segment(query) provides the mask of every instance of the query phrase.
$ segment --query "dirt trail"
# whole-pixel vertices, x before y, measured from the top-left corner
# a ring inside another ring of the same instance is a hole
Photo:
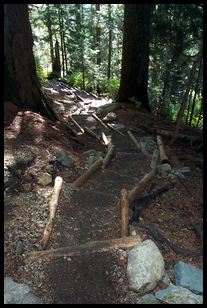
[[[80,189],[72,190],[71,183],[83,173],[86,162],[81,153],[90,149],[106,153],[106,147],[94,138],[87,134],[77,136],[80,144],[72,144],[65,131],[61,125],[54,127],[40,116],[30,112],[18,114],[10,127],[6,130],[5,149],[9,156],[16,149],[34,149],[38,155],[36,160],[31,167],[27,166],[28,173],[22,175],[23,185],[31,181],[31,192],[25,191],[23,186],[14,184],[12,192],[8,193],[8,218],[5,223],[6,238],[5,275],[14,277],[16,281],[30,283],[38,296],[46,303],[73,304],[105,304],[136,303],[137,299],[130,295],[128,289],[126,252],[122,250],[114,250],[106,253],[94,253],[86,256],[72,257],[44,258],[30,264],[24,264],[24,259],[19,256],[15,256],[20,239],[23,244],[23,252],[42,249],[39,245],[44,227],[43,215],[49,215],[45,210],[45,201],[52,189],[52,185],[45,188],[38,186],[38,178],[45,171],[51,173],[54,179],[58,175],[63,177],[64,182],[61,192],[53,232],[50,239],[48,249],[56,248],[70,245],[79,245],[90,241],[111,239],[120,237],[120,221],[121,211],[119,201],[121,188],[130,190],[150,169],[151,155],[145,155],[137,150],[126,134],[127,129],[133,128],[137,137],[146,136],[146,132],[138,127],[140,123],[157,125],[158,120],[151,115],[140,113],[134,110],[124,109],[116,111],[117,119],[113,122],[125,125],[124,136],[103,127],[92,117],[92,113],[96,110],[93,106],[104,103],[102,99],[73,88],[68,87],[56,81],[50,81],[49,85],[56,91],[49,90],[49,86],[44,89],[54,99],[54,109],[66,119],[71,112],[78,123],[91,129],[100,136],[103,131],[107,137],[116,147],[116,154],[106,169],[97,171]],[[186,227],[202,220],[202,171],[189,160],[182,158],[188,155],[193,159],[196,153],[182,146],[170,147],[165,144],[165,148],[173,167],[189,165],[191,169],[191,174],[186,176],[187,187],[177,180],[175,187],[152,202],[150,206],[145,209],[142,223],[158,223],[162,234],[175,244],[181,247],[191,250],[200,250],[201,244],[194,231]],[[191,258],[178,256],[168,248],[162,250],[167,269],[171,268],[175,261],[181,260],[202,268],[202,258]],[[54,150],[62,150],[75,161],[75,166],[69,169],[59,165],[50,163],[54,162]],[[133,230],[144,239],[151,237],[148,231],[131,226],[129,230]],[[163,185],[165,181],[160,179],[144,190],[143,195]],[[42,220],[34,217],[41,210]],[[21,218],[24,214],[25,220],[22,224]],[[77,99],[77,95],[86,102]],[[78,130],[70,123],[71,128]],[[81,114],[73,114],[80,110]]]
[[[120,217],[121,211],[119,202],[120,192],[122,188],[126,188],[131,189],[147,171],[150,167],[148,157],[141,153],[135,154],[132,146],[126,147],[130,143],[127,136],[121,136],[115,133],[106,132],[111,138],[112,143],[117,144],[117,151],[116,155],[108,167],[104,170],[97,171],[83,186],[83,187],[72,193],[69,185],[65,182],[61,195],[59,203],[59,207],[53,234],[50,244],[53,248],[71,245],[76,245],[96,240],[105,240],[120,237]],[[112,253],[99,253],[88,256],[80,257],[74,257],[70,263],[61,258],[50,263],[50,279],[54,288],[55,298],[55,303],[96,303],[98,304],[121,303],[120,299],[121,291],[123,297],[123,290],[121,290],[120,282],[127,281],[126,271],[120,270],[118,280],[113,277],[113,270],[119,260],[115,252]],[[75,119],[84,126],[88,126],[90,117],[80,116]],[[96,126],[95,131],[98,132],[102,127],[97,123],[93,123],[92,127]],[[132,147],[132,153],[129,151]]]

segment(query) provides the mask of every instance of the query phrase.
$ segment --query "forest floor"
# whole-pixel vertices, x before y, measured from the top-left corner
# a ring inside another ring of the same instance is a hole
[[[54,108],[60,118],[66,119],[71,112],[78,123],[92,129],[99,135],[103,130],[116,146],[116,154],[105,170],[98,170],[81,188],[74,190],[70,186],[87,168],[89,164],[87,153],[97,153],[105,155],[105,145],[86,133],[80,134],[72,122],[67,125],[60,122],[55,124],[34,112],[18,112],[10,123],[6,123],[4,142],[5,155],[4,172],[5,176],[4,225],[5,240],[4,247],[5,256],[4,265],[4,276],[10,276],[17,282],[25,283],[31,286],[37,296],[46,304],[59,303],[80,304],[137,303],[137,295],[128,290],[127,269],[127,256],[125,251],[121,249],[75,257],[45,257],[33,262],[25,262],[25,257],[29,252],[41,250],[42,234],[48,219],[48,205],[56,176],[61,176],[64,182],[59,199],[54,228],[49,242],[48,249],[81,244],[92,241],[119,238],[121,230],[120,192],[122,188],[131,189],[150,169],[151,156],[138,152],[125,132],[123,137],[112,130],[104,129],[91,115],[99,105],[107,102],[74,88],[67,89],[63,84],[52,81],[44,89],[53,100]],[[191,171],[182,178],[176,178],[172,188],[152,201],[143,211],[140,224],[156,223],[159,227],[160,233],[172,243],[189,251],[202,251],[202,243],[192,227],[196,223],[202,223],[203,215],[203,181],[202,154],[192,148],[189,142],[182,140],[171,145],[169,139],[163,137],[165,150],[172,168],[189,167]],[[115,111],[117,118],[112,122],[124,125],[125,131],[129,129],[138,137],[155,137],[147,132],[142,125],[174,131],[174,125],[160,118],[125,105],[124,108]],[[166,269],[171,269],[178,260],[203,268],[203,256],[193,257],[179,255],[166,246],[161,246],[161,251],[164,258]],[[142,197],[166,184],[166,179],[157,178],[151,185],[147,185]],[[152,237],[149,231],[130,224],[130,232],[135,232],[144,240]],[[74,162],[70,167],[66,167],[57,161],[57,152],[63,152]],[[43,186],[38,182],[44,172],[51,174],[53,181],[49,185]],[[27,165],[19,164],[17,169],[7,167],[20,156],[22,162],[26,157]],[[181,133],[189,135],[198,135],[197,130],[181,127]],[[68,129],[68,125],[77,133],[73,139]]]

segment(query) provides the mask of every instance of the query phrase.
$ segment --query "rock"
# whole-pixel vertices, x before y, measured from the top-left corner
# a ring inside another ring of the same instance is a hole
[[[138,304],[160,304],[159,300],[157,299],[156,298],[153,294],[148,294],[143,296],[139,299]]]
[[[184,262],[181,261],[174,265],[174,275],[176,280],[176,284],[177,286],[181,286],[188,289],[197,294],[203,294],[203,271],[189,264],[184,263]]]
[[[170,164],[166,163],[160,165],[158,165],[157,168],[158,175],[162,177],[163,178],[167,178],[170,172],[171,172],[171,168]]]
[[[25,284],[18,283],[14,282],[12,278],[8,277],[5,277],[4,280],[4,304],[41,304],[41,302],[39,298],[32,293],[30,287]]]
[[[115,113],[111,112],[109,113],[103,118],[103,122],[107,122],[116,120],[117,119],[117,115]]]
[[[22,185],[24,190],[29,191],[31,190],[32,186],[32,184],[30,183],[26,183]]]
[[[158,282],[163,276],[165,271],[164,268],[164,261],[162,256],[158,248],[152,240],[147,240],[137,245],[132,249],[128,253],[128,265],[127,269],[129,282],[129,288],[134,291],[141,293],[145,293],[155,288]]]
[[[57,157],[57,159],[61,164],[62,165],[69,168],[73,166],[74,164],[73,160],[67,156],[68,155],[64,152],[59,152],[56,157]]]
[[[38,182],[40,184],[44,186],[45,186],[51,183],[52,181],[52,176],[48,173],[43,173],[43,174],[40,178]]]
[[[98,116],[102,118],[104,117],[109,113],[115,110],[120,108],[120,104],[118,103],[107,103],[109,104],[105,104],[99,107],[99,109],[98,107],[96,112],[97,116]]]
[[[156,298],[163,301],[168,304],[202,304],[203,302],[203,297],[199,295],[197,295],[193,293],[189,290],[182,287],[179,287],[172,284],[170,284],[169,287],[163,290],[156,292],[155,295]]]
[[[136,236],[136,231],[134,230],[131,231],[131,236]]]

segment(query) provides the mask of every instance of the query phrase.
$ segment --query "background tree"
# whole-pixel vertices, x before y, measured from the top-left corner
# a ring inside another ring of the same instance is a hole
[[[148,4],[125,4],[124,24],[123,45],[122,63],[120,88],[118,94],[117,101],[122,102],[130,102],[132,98],[141,103],[141,106],[149,111],[150,111],[147,92],[148,80],[149,47],[150,22],[151,18],[152,6]]]
[[[31,29],[28,16],[27,4],[4,4],[4,11],[4,69],[5,73],[4,80],[4,97],[5,101],[11,100],[14,103],[20,108],[32,110],[41,114],[53,120],[57,120],[57,116],[50,105],[48,99],[41,90],[41,86],[36,74],[35,63],[32,49],[33,41]]]

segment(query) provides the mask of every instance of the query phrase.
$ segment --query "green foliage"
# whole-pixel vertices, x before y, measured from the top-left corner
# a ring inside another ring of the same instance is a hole
[[[36,65],[36,72],[39,79],[42,83],[46,83],[47,81],[48,75],[47,73],[40,64],[40,63],[36,57],[35,61]]]

